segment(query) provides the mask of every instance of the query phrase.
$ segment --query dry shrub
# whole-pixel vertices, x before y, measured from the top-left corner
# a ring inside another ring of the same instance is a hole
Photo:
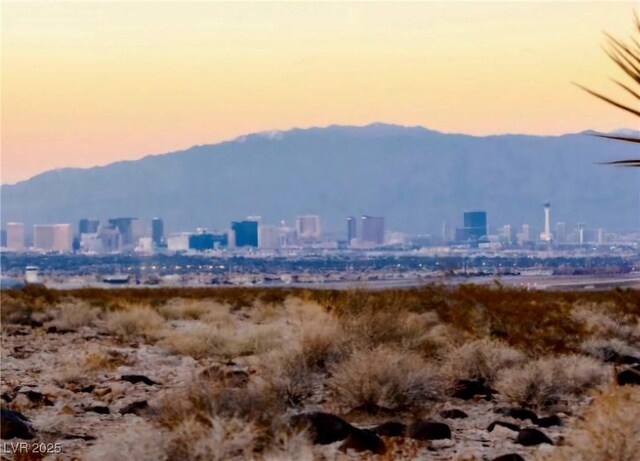
[[[576,422],[575,426],[569,428],[563,444],[547,456],[542,456],[538,458],[547,461],[563,461],[567,460],[578,461],[637,461],[640,453],[640,419],[637,411],[640,407],[640,388],[631,386],[612,387],[597,395],[593,403]]]
[[[176,330],[165,332],[161,344],[169,349],[172,353],[191,356],[197,359],[208,357],[214,357],[231,358],[265,353],[277,346],[278,339],[277,334],[272,328],[252,328],[248,325],[244,326],[236,326],[224,328],[200,323],[191,323]]]
[[[409,409],[435,397],[441,389],[441,379],[434,368],[428,364],[416,353],[394,349],[386,346],[380,346],[372,350],[355,350],[348,359],[333,367],[329,383],[339,402],[351,408],[365,408],[373,411],[378,408],[395,409]]]
[[[105,317],[107,330],[123,339],[132,339],[138,337],[150,337],[160,329],[165,320],[153,309],[145,306],[134,306],[127,309],[108,312]]]
[[[84,302],[77,300],[73,300],[59,305],[56,315],[56,317],[52,324],[59,328],[72,330],[84,326],[91,326],[98,317],[98,310]]]
[[[491,339],[481,339],[469,342],[444,352],[443,372],[450,384],[462,379],[476,379],[490,383],[494,382],[497,376],[503,369],[513,367],[525,361],[525,355],[520,351],[509,346],[502,341]]]
[[[524,406],[541,408],[555,403],[562,398],[575,398],[584,395],[587,391],[596,387],[605,382],[608,375],[607,368],[593,358],[580,355],[573,354],[556,357],[541,358],[518,367],[503,370],[494,384],[499,393],[514,402]]]
[[[631,356],[636,356],[640,355],[640,349],[632,347],[627,343],[616,338],[606,339],[599,339],[595,338],[586,340],[582,343],[581,350],[585,353],[600,360],[614,361],[612,355],[613,354],[620,356],[626,355]]]
[[[111,349],[113,350],[100,350],[88,351],[83,354],[81,368],[87,371],[100,371],[107,370],[111,371],[116,369],[120,366],[129,365],[132,363],[131,359],[125,354],[117,350]]]
[[[116,434],[106,434],[97,440],[95,444],[89,448],[83,459],[87,461],[170,461],[177,458],[172,458],[168,455],[166,447],[166,435],[151,424],[139,418],[127,422]]]
[[[218,309],[223,309],[228,311],[228,308],[217,303],[203,300],[193,300],[180,298],[170,300],[165,304],[159,308],[159,313],[169,320],[197,320],[201,318],[210,311]]]
[[[572,314],[573,319],[583,325],[587,335],[592,337],[611,338],[617,338],[629,342],[637,342],[640,338],[640,311],[633,313],[621,312],[615,309],[615,305],[612,301],[603,303],[580,303],[573,309]]]

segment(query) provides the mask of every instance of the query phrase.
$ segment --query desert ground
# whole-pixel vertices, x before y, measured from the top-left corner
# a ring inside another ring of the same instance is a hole
[[[2,291],[2,390],[2,460],[172,461],[211,460],[525,460],[630,461],[640,459],[640,291],[619,289],[604,291],[534,291],[511,287],[462,285],[378,290],[324,290],[243,288],[187,289],[52,290],[37,286]]]

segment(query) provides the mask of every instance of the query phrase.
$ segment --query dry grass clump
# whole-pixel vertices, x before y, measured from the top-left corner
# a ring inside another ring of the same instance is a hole
[[[204,300],[195,300],[179,298],[172,299],[158,309],[159,313],[165,318],[169,320],[196,320],[200,319],[206,314],[211,311],[219,309],[224,309],[225,311],[229,308],[218,303]]]
[[[620,311],[615,309],[615,304],[611,302],[599,303],[592,303],[579,303],[574,308],[571,314],[576,321],[582,324],[588,337],[611,338],[616,338],[628,342],[640,342],[640,310],[633,312]]]
[[[220,327],[202,323],[191,323],[180,328],[165,332],[160,344],[173,353],[191,356],[196,359],[211,357],[231,358],[265,353],[277,346],[278,340],[277,332],[270,328],[252,328],[248,325],[242,326]]]
[[[640,388],[631,386],[612,387],[597,395],[593,403],[577,421],[574,427],[569,428],[563,444],[547,456],[541,456],[537,459],[548,461],[563,461],[567,460],[578,461],[637,461],[640,453],[640,419],[637,411],[640,407]]]
[[[52,325],[62,329],[74,330],[81,327],[93,325],[97,319],[99,314],[98,310],[84,302],[73,299],[75,300],[65,302],[59,305]]]
[[[134,339],[138,337],[142,337],[149,338],[161,328],[164,323],[164,319],[152,308],[145,306],[134,306],[127,309],[107,312],[105,316],[107,330],[111,333],[123,339]]]
[[[114,349],[108,350],[98,350],[88,351],[83,354],[81,365],[81,369],[88,371],[102,371],[107,370],[111,371],[116,369],[121,366],[133,364],[131,360],[126,354]]]
[[[485,338],[465,343],[459,346],[448,350],[443,353],[444,357],[442,371],[451,385],[462,379],[470,379],[479,380],[489,383],[493,383],[500,372],[505,369],[513,367],[524,362],[525,354],[520,351],[509,346],[503,341]]]
[[[386,346],[380,346],[372,350],[357,350],[346,360],[333,367],[329,385],[340,403],[351,408],[362,408],[372,411],[380,408],[400,410],[414,407],[436,396],[441,388],[441,379],[434,368],[428,364],[416,353],[394,349]]]
[[[551,405],[564,398],[574,398],[582,396],[589,390],[597,387],[605,382],[608,376],[607,367],[590,357],[574,354],[555,357],[541,358],[514,368],[506,369],[499,373],[495,386],[499,393],[517,404],[528,407],[540,408]]]
[[[600,360],[607,361],[615,361],[615,356],[640,356],[640,349],[632,347],[625,342],[616,338],[606,339],[593,338],[584,341],[581,346],[581,350],[585,353]]]

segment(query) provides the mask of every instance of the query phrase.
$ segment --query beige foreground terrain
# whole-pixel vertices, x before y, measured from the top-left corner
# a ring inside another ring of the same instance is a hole
[[[640,291],[632,290],[589,292],[552,292],[466,285],[455,287],[436,286],[402,290],[348,291],[265,289],[146,289],[56,291],[36,286],[2,292],[2,460],[160,461],[223,460],[537,460],[630,461],[640,459]]]

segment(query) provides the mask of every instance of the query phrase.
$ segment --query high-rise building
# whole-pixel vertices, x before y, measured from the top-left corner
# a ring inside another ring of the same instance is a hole
[[[530,225],[524,223],[521,227],[521,232],[517,234],[518,242],[521,245],[532,241],[532,235]]]
[[[72,248],[72,244],[73,238],[71,224],[52,224],[50,225],[34,225],[34,248],[45,251],[71,252]]]
[[[6,223],[6,248],[10,250],[19,251],[23,251],[25,239],[24,234],[24,227],[23,223]]]
[[[352,216],[351,216],[347,218],[347,242],[348,246],[353,240],[357,239],[357,227],[356,218]]]
[[[501,242],[507,245],[510,245],[514,243],[516,239],[515,233],[513,227],[509,224],[503,225],[500,235]]]
[[[120,245],[123,247],[131,246],[135,244],[140,236],[140,224],[137,218],[125,217],[109,219],[109,226],[114,229],[118,230],[120,234]]]
[[[364,243],[379,245],[384,244],[384,217],[376,217],[364,215],[361,219],[361,227],[362,231],[361,240]]]
[[[156,217],[152,219],[152,241],[154,246],[158,247],[163,243],[164,237],[164,228],[163,219]]]
[[[0,229],[0,247],[6,247],[7,243],[7,236],[6,229]]]
[[[544,203],[544,231],[540,235],[540,240],[547,243],[551,242],[553,238],[550,228],[550,203]]]
[[[463,218],[466,240],[478,240],[487,234],[487,213],[484,211],[471,211],[463,213]]]
[[[272,225],[260,225],[258,229],[258,247],[261,249],[269,249],[271,250],[280,248],[280,237],[279,230],[276,226]]]
[[[556,223],[556,230],[555,235],[557,244],[558,243],[566,243],[567,241],[567,226],[566,222],[560,222]]]
[[[296,217],[296,228],[297,234],[299,239],[303,241],[315,241],[319,239],[321,234],[320,219],[319,215],[304,215]]]
[[[90,219],[84,218],[79,221],[78,230],[78,235],[87,234],[93,234],[98,232],[99,223],[99,219]]]
[[[235,234],[235,247],[258,247],[258,221],[245,220],[243,221],[232,222],[232,229]]]
[[[217,233],[201,232],[199,233],[189,235],[189,244],[188,242],[189,249],[200,251],[210,250],[222,247],[227,247],[228,243],[228,237],[226,233]]]

